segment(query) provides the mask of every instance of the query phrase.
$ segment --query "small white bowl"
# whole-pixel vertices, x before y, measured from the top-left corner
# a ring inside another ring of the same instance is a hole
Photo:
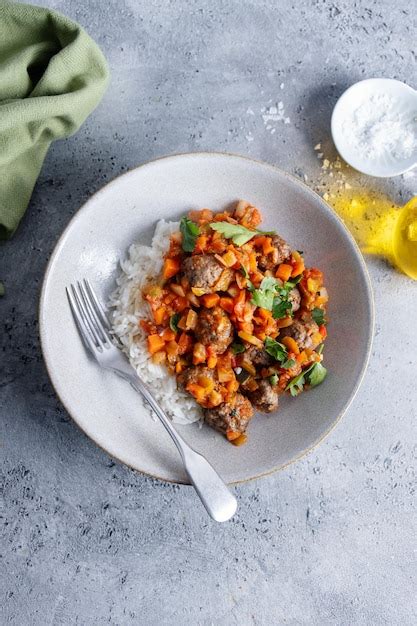
[[[361,81],[348,88],[339,99],[334,108],[331,121],[331,131],[336,148],[343,159],[354,168],[363,173],[377,177],[389,177],[401,174],[417,166],[417,145],[411,155],[406,158],[398,158],[387,151],[375,158],[367,156],[364,150],[358,149],[351,140],[348,129],[353,110],[360,104],[370,102],[373,97],[382,93],[395,100],[395,111],[407,122],[415,125],[415,132],[417,136],[417,91],[404,83],[393,79],[375,78]]]

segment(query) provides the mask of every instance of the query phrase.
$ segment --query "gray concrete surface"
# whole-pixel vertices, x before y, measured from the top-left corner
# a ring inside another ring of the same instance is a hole
[[[241,509],[233,521],[218,527],[207,518],[191,489],[166,484],[138,475],[109,458],[77,429],[57,399],[46,376],[39,347],[36,318],[39,289],[46,262],[61,231],[87,197],[115,175],[139,163],[167,153],[194,150],[232,151],[262,159],[314,181],[320,166],[312,146],[328,140],[330,110],[343,89],[357,79],[374,76],[396,77],[417,86],[416,12],[412,2],[371,1],[177,0],[43,1],[82,23],[103,48],[111,67],[113,81],[101,105],[75,137],[55,144],[48,155],[28,212],[15,238],[0,249],[2,274],[8,293],[1,301],[1,474],[3,501],[1,534],[0,623],[21,625],[102,624],[250,624],[367,625],[416,623],[416,352],[417,286],[381,261],[369,261],[376,301],[376,335],[369,370],[351,409],[330,437],[306,458],[277,475],[235,488]],[[266,128],[260,109],[281,100],[291,124],[276,123],[276,132]],[[410,181],[377,182],[398,200],[410,196]]]

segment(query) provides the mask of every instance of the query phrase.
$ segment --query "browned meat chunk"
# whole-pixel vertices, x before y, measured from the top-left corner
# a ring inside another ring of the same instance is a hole
[[[272,236],[272,245],[274,246],[274,250],[266,255],[260,255],[257,260],[259,268],[262,270],[273,270],[278,264],[282,263],[288,259],[291,255],[291,249],[289,245],[278,235]]]
[[[245,355],[252,363],[256,367],[267,367],[271,365],[274,361],[272,357],[264,350],[252,345],[246,349]]]
[[[219,306],[209,309],[202,309],[198,314],[197,325],[195,329],[195,335],[198,341],[204,345],[209,346],[218,354],[222,354],[226,350],[233,340],[233,326],[227,314]]]
[[[261,412],[270,413],[278,408],[278,395],[267,379],[258,381],[258,388],[254,391],[247,394],[248,397],[252,404]]]
[[[218,291],[224,291],[228,289],[233,278],[233,272],[230,268],[225,268],[213,255],[208,254],[204,255],[196,255],[188,257],[182,262],[182,270],[184,277],[188,279],[191,287],[201,289],[201,295]]]
[[[319,326],[312,320],[304,321],[298,320],[294,320],[293,324],[287,328],[283,328],[280,333],[280,337],[290,336],[296,341],[300,349],[303,350],[307,348],[314,349],[319,345],[320,341],[318,342],[313,339],[313,335],[319,332]]]
[[[237,393],[233,401],[229,403],[224,403],[214,408],[204,410],[204,416],[205,422],[213,428],[224,434],[229,431],[244,433],[250,420],[253,415],[253,409],[249,400],[239,393]]]
[[[185,369],[182,373],[177,376],[177,383],[185,389],[189,383],[201,384],[202,377],[210,378],[208,379],[215,381],[215,372],[207,367],[202,365],[195,366],[191,366]]]
[[[295,286],[289,293],[288,298],[288,299],[291,303],[292,307],[292,311],[295,312],[300,309],[301,301],[301,295],[299,291]]]

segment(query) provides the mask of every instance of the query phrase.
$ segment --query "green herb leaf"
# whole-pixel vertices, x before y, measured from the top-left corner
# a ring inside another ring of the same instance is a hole
[[[265,347],[265,351],[276,360],[280,362],[285,362],[287,359],[287,350],[285,346],[277,341],[267,336],[264,343]]]
[[[293,359],[289,359],[282,363],[281,362],[281,367],[285,369],[289,369],[293,367],[296,363],[297,362]]]
[[[244,245],[246,243],[251,239],[258,234],[265,234],[272,235],[276,233],[273,231],[269,231],[251,230],[238,224],[231,224],[228,222],[214,222],[209,225],[214,230],[219,232],[227,239],[232,239],[233,243],[238,246]]]
[[[249,274],[246,268],[242,265],[241,266],[239,269],[239,270],[243,275],[245,278],[249,278]]]
[[[291,303],[287,300],[283,300],[278,296],[276,296],[273,301],[272,314],[274,319],[280,319],[286,317],[288,314],[288,312],[292,313],[292,307]]]
[[[182,247],[184,251],[188,252],[192,252],[195,248],[196,240],[200,232],[199,226],[186,217],[182,217],[180,224],[180,231],[182,235]]]
[[[320,363],[315,363],[312,368],[309,372],[308,377],[308,383],[313,387],[314,387],[322,383],[325,378],[327,374],[327,369]]]
[[[271,386],[275,386],[278,382],[278,375],[275,373],[269,377],[269,381],[271,385]]]
[[[276,290],[279,285],[278,281],[272,277],[265,277],[262,281],[259,288],[252,291],[252,299],[251,301],[254,305],[267,310],[272,311],[274,300],[276,294]]]
[[[290,291],[292,289],[300,282],[302,278],[302,274],[299,275],[287,281],[286,282],[283,287],[288,290]]]
[[[325,318],[325,312],[321,309],[317,307],[312,310],[312,317],[315,322],[320,326],[326,323]]]
[[[174,313],[176,314],[171,315],[169,322],[170,329],[174,332],[177,333],[178,331],[178,323],[180,318],[180,314],[178,313]]]
[[[245,352],[245,346],[242,344],[238,342],[234,342],[231,346],[231,351],[232,349],[233,354],[239,354]]]
[[[305,372],[301,372],[301,373],[292,379],[290,380],[285,389],[286,391],[289,390],[292,396],[295,397],[302,391],[304,386],[305,380],[304,376]]]

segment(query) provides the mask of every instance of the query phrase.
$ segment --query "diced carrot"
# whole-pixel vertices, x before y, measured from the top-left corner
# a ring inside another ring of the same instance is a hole
[[[152,361],[156,364],[161,364],[165,362],[166,360],[166,352],[162,350],[155,352],[152,356]]]
[[[145,333],[150,334],[155,334],[156,332],[156,327],[154,324],[147,320],[140,320],[139,324],[142,329]]]
[[[220,300],[220,296],[216,293],[211,293],[213,294],[207,294],[201,297],[201,301],[203,305],[207,308],[212,308],[218,304]]]
[[[214,389],[215,384],[213,379],[209,377],[204,375],[200,375],[198,378],[198,384],[206,390],[206,395],[209,395]]]
[[[178,355],[179,349],[178,343],[175,341],[171,341],[166,344],[166,348],[165,348],[168,355],[168,356],[172,357],[176,357]]]
[[[240,290],[242,291],[239,291],[234,300],[234,312],[236,316],[236,318],[240,321],[245,321],[244,318],[245,307],[246,293],[244,290]]]
[[[296,357],[296,361],[300,364],[301,364],[305,363],[308,359],[308,356],[304,349],[303,351],[299,353]]]
[[[220,300],[220,307],[228,313],[232,315],[234,307],[234,302],[232,298],[230,297],[221,297]]]
[[[284,328],[292,325],[293,321],[294,320],[290,317],[285,317],[287,318],[284,318],[276,320],[276,324],[277,328]]]
[[[237,431],[229,430],[227,430],[226,433],[226,437],[230,442],[240,437],[241,433]]]
[[[275,274],[276,277],[280,279],[284,282],[288,281],[292,274],[293,268],[291,265],[285,263],[281,263],[278,268]]]
[[[237,446],[237,447],[243,445],[247,442],[248,437],[247,436],[245,433],[242,433],[236,438],[231,441],[232,445]]]
[[[251,252],[249,255],[249,263],[250,273],[256,273],[258,270],[257,265],[256,256],[254,252]]]
[[[175,372],[178,374],[182,372],[184,367],[182,362],[180,361],[178,361],[175,366]]]
[[[327,336],[327,330],[325,326],[326,325],[320,325],[319,330],[319,331],[323,338],[324,340]]]
[[[164,260],[163,273],[163,277],[166,281],[167,280],[175,275],[179,272],[180,268],[180,260],[177,258],[168,258]]]
[[[210,404],[213,407],[217,406],[223,402],[223,398],[221,394],[217,391],[213,390],[210,394],[209,398]]]
[[[166,307],[160,307],[156,309],[153,313],[154,320],[157,325],[161,325],[162,324],[167,312],[165,308]]]
[[[318,345],[323,342],[324,338],[322,334],[319,332],[312,334],[312,339],[314,344],[317,345]]]
[[[189,304],[187,298],[185,298],[178,296],[172,302],[172,308],[173,308],[175,312],[181,312],[186,308],[190,305]]]
[[[226,385],[227,390],[230,395],[234,394],[237,391],[239,387],[239,382],[235,379],[227,382]]]
[[[163,332],[161,333],[161,337],[163,338],[166,343],[175,339],[176,333],[169,328],[165,328]]]
[[[254,326],[252,322],[238,322],[238,326],[240,331],[245,331],[243,332],[250,334],[248,335],[252,335],[254,330]]]
[[[201,235],[197,237],[195,246],[194,251],[195,252],[200,253],[204,252],[207,246],[208,239],[207,235]]]
[[[272,244],[272,241],[271,237],[265,237],[265,239],[262,245],[262,250],[264,255],[266,255],[274,251],[274,248]]]
[[[253,335],[251,335],[243,331],[238,331],[238,336],[243,340],[248,342],[255,346],[263,348],[263,342]]]
[[[295,277],[301,275],[305,268],[304,262],[302,259],[299,261],[297,261],[293,263],[291,277]]]
[[[203,209],[199,210],[193,210],[189,211],[188,215],[189,219],[199,224],[205,224],[213,220],[213,212],[208,209]]]
[[[163,348],[164,348],[165,344],[163,338],[156,334],[153,334],[148,336],[147,340],[148,348],[149,353],[152,355],[154,354]]]
[[[191,308],[188,312],[185,324],[185,329],[188,330],[194,330],[197,324],[197,321],[198,317],[196,312],[192,309]]]
[[[202,402],[206,396],[206,390],[202,387],[199,385],[195,383],[189,383],[186,388],[188,392],[194,396],[198,402]]]
[[[193,355],[193,364],[195,365],[206,362],[206,349],[204,345],[199,342],[198,342],[194,344]]]
[[[178,342],[179,350],[179,354],[184,354],[190,351],[191,351],[193,345],[193,341],[191,336],[184,332],[180,334],[180,337]]]
[[[281,341],[282,344],[286,346],[287,349],[291,352],[295,353],[296,355],[300,354],[300,351],[297,342],[291,337],[284,337]]]
[[[257,248],[263,247],[263,246],[265,242],[266,238],[264,235],[261,235],[257,236],[252,239],[254,247]]]
[[[217,356],[213,355],[214,356],[209,356],[207,360],[207,365],[210,369],[214,369],[216,367],[217,363]]]

